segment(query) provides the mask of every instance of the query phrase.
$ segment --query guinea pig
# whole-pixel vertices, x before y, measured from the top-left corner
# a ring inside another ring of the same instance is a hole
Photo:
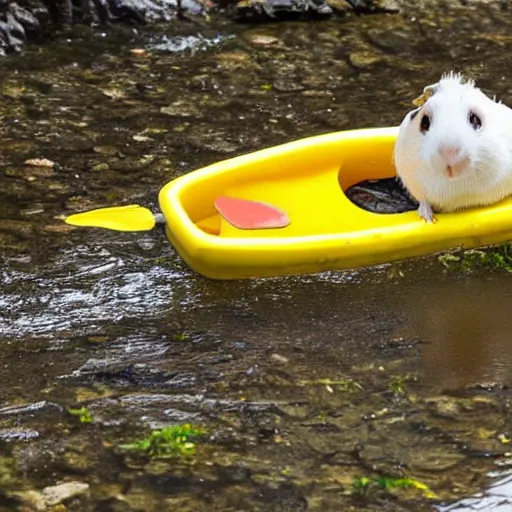
[[[418,212],[420,217],[429,223],[435,221],[434,212],[450,212],[461,209],[492,204],[512,194],[512,109],[486,96],[472,81],[452,72],[442,76],[438,83],[425,87],[423,95],[415,101],[418,107],[407,114],[400,125],[393,153],[393,157],[396,173],[409,193],[419,204]]]

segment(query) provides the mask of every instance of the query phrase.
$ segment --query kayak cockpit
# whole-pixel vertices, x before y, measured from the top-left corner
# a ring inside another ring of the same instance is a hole
[[[367,179],[387,178],[396,174],[391,159],[393,136],[375,138],[370,149],[366,141],[359,139],[326,141],[320,151],[314,146],[290,149],[283,148],[280,155],[271,155],[265,150],[266,158],[258,159],[254,153],[250,161],[244,162],[244,156],[223,162],[224,169],[219,169],[218,164],[205,168],[203,179],[183,184],[179,194],[180,205],[191,222],[204,233],[224,238],[302,237],[360,230],[362,225],[376,227],[385,225],[387,221],[383,216],[363,210],[350,201],[344,192],[347,188],[361,180],[362,175]],[[271,229],[239,229],[225,219],[215,208],[215,199],[220,195],[247,200],[264,202],[286,212],[290,220],[289,226]],[[215,172],[208,174],[212,167]]]

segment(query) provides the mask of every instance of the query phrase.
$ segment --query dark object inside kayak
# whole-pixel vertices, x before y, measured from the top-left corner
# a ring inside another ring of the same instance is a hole
[[[411,198],[399,179],[393,177],[375,180],[367,180],[354,184],[345,191],[346,196],[356,205],[365,210],[375,213],[387,214],[398,213],[416,210],[419,206],[417,202]]]

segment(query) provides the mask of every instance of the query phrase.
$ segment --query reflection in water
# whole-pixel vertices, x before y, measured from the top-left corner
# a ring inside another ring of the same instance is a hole
[[[510,384],[512,375],[510,371],[512,364],[512,289],[508,286],[508,276],[499,275],[495,277],[476,277],[465,279],[451,279],[424,283],[421,288],[408,295],[405,308],[410,311],[409,326],[426,344],[422,346],[422,368],[426,381],[444,387],[454,388],[479,383],[487,383]]]

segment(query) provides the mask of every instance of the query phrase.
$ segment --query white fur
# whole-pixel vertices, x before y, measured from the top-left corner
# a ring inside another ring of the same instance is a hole
[[[421,203],[432,206],[435,211],[451,211],[475,206],[492,204],[512,194],[512,110],[488,97],[470,81],[464,82],[461,76],[452,73],[442,77],[438,85],[438,89],[426,102],[411,121],[412,111],[407,114],[401,124],[394,151],[394,161],[397,173],[412,196]],[[467,158],[468,164],[458,176],[449,178],[446,171],[447,160],[438,152],[443,145],[460,147],[462,157]],[[481,119],[482,127],[476,131],[469,121],[469,114],[472,110]],[[431,117],[430,129],[424,133],[420,129],[421,118],[426,114]]]

